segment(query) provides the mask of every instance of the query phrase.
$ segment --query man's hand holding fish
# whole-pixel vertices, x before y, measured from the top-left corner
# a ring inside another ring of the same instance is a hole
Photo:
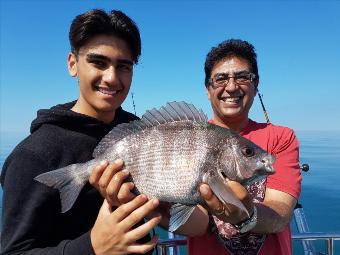
[[[215,196],[210,188],[207,184],[202,184],[200,187],[200,192],[202,196],[205,200],[209,211],[220,219],[224,221],[229,223],[236,224],[250,217],[248,215],[252,215],[254,210],[254,205],[251,198],[246,189],[242,185],[237,182],[233,181],[229,181],[225,184],[231,188],[231,190],[239,200],[243,203],[247,210],[246,212],[231,204],[225,204],[221,203],[219,199]]]
[[[126,203],[132,200],[135,196],[131,191],[134,187],[134,182],[124,182],[129,175],[128,169],[123,169],[123,161],[120,159],[118,159],[112,163],[105,161],[100,162],[93,170],[89,179],[90,184],[96,188],[107,201],[111,206],[117,207],[122,204]]]
[[[121,205],[129,202],[136,198],[136,196],[132,191],[134,187],[134,183],[126,180],[129,175],[129,171],[123,168],[124,163],[120,158],[112,163],[105,161],[100,162],[93,170],[89,179],[90,184],[96,188],[101,194],[105,199],[110,206],[117,207]],[[146,219],[151,220],[167,230],[169,223],[169,205],[166,203],[159,202],[158,199],[154,199],[159,203],[150,211],[146,211],[145,209],[143,214]],[[155,222],[155,218],[160,219]]]

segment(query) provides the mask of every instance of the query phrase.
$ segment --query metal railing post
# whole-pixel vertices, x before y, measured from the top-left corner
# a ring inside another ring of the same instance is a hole
[[[169,239],[161,239],[158,241],[157,248],[160,253],[159,255],[169,255],[168,250],[171,250],[172,247],[175,251],[180,246],[186,246],[187,244],[187,239],[181,236],[176,236],[175,238]]]
[[[174,246],[169,247],[169,255],[180,255],[180,253],[179,246],[176,245]],[[171,232],[168,232],[168,238],[171,239],[181,238],[181,235],[178,235]]]
[[[327,254],[329,255],[333,255],[333,239],[331,238],[327,240]]]
[[[326,251],[327,255],[333,255],[334,253],[334,240],[340,240],[340,232],[307,232],[305,233],[293,234],[292,237],[293,240],[304,240],[310,241],[321,240],[325,240],[326,244]],[[315,253],[318,254],[325,254],[323,253]]]
[[[167,246],[159,246],[160,250],[160,254],[158,255],[167,255]]]
[[[299,234],[300,233],[304,233],[309,232],[309,227],[307,221],[302,205],[298,203],[294,211],[294,217]],[[316,255],[317,253],[315,248],[312,242],[308,240],[301,240],[301,241],[305,255]]]

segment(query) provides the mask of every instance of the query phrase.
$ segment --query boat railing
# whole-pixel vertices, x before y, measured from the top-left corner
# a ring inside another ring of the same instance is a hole
[[[180,255],[180,252],[179,247],[182,246],[187,246],[187,240],[186,238],[181,236],[176,236],[178,237],[174,237],[167,239],[160,239],[158,242],[157,247],[158,255]]]
[[[326,251],[324,252],[320,252],[316,251],[314,246],[310,246],[313,248],[311,249],[304,249],[304,255],[331,255],[335,254],[334,251],[334,241],[336,240],[340,240],[340,232],[306,232],[304,233],[300,233],[294,234],[292,235],[292,239],[296,241],[301,241],[302,243],[307,241],[311,241],[324,240],[325,242]]]

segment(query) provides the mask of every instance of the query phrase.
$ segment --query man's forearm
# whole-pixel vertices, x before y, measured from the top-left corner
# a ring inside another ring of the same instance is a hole
[[[269,233],[274,233],[282,231],[285,227],[290,221],[292,213],[290,207],[285,204],[276,201],[272,201],[269,206],[264,203],[260,203],[256,204],[257,210],[257,223],[251,232],[268,234]]]
[[[290,222],[297,200],[290,195],[284,192],[268,188],[267,187],[265,198],[263,202],[256,204],[258,217],[257,218],[257,223],[251,231],[258,233],[274,233],[282,231],[286,225]]]

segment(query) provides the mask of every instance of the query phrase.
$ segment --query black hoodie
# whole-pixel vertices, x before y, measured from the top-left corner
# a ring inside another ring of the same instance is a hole
[[[60,200],[58,191],[33,180],[39,174],[72,164],[84,162],[92,159],[92,152],[102,137],[118,124],[135,120],[136,116],[119,108],[112,123],[106,124],[96,119],[70,110],[76,102],[56,106],[49,109],[39,110],[37,118],[31,124],[31,134],[16,147],[6,160],[3,167],[1,177],[1,184],[3,188],[3,206],[1,244],[1,254],[94,254],[91,244],[89,232],[95,221],[103,200],[99,193],[88,184],[84,187],[72,209],[65,213],[60,213]]]

